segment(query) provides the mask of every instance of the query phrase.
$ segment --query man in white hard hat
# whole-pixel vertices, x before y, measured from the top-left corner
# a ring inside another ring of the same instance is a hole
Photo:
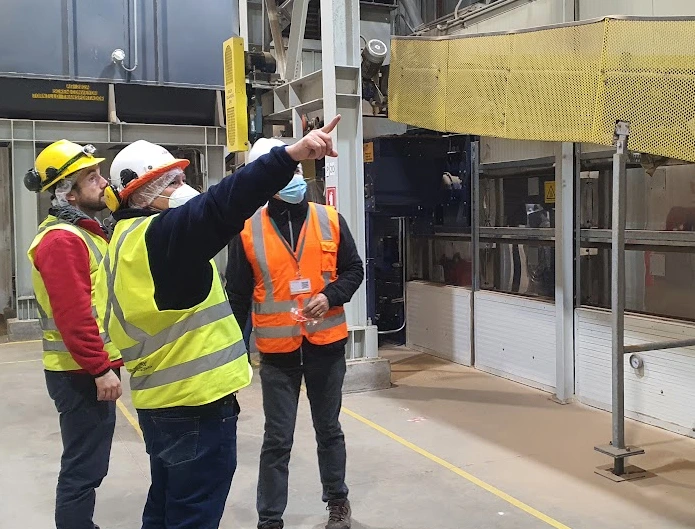
[[[235,394],[250,383],[252,374],[240,330],[229,305],[213,259],[243,227],[245,220],[291,179],[299,160],[336,156],[330,134],[340,119],[338,115],[327,127],[312,132],[290,147],[278,147],[200,194],[186,184],[184,170],[189,161],[176,159],[163,147],[142,141],[128,145],[114,158],[110,176],[120,189],[109,189],[108,200],[116,221],[112,242],[95,279],[98,317],[121,353],[130,376],[131,397],[139,419],[150,460],[152,482],[143,515],[143,529],[212,529],[218,527],[236,467],[236,428],[239,406]]]
[[[351,512],[346,481],[346,446],[339,418],[342,400],[342,387],[346,370],[345,349],[348,333],[343,307],[354,295],[364,278],[363,263],[346,222],[334,207],[309,202],[306,197],[306,183],[299,167],[292,180],[247,221],[244,229],[230,244],[226,289],[236,319],[242,326],[248,319],[249,308],[253,307],[251,318],[261,361],[260,372],[265,420],[265,429],[260,461],[257,497],[258,529],[283,529],[283,516],[288,500],[289,465],[302,379],[305,384],[316,436],[320,477],[323,488],[322,497],[329,511],[326,529],[350,529]],[[280,144],[279,140],[261,139],[252,147],[249,158],[256,159]]]
[[[119,373],[122,362],[119,352],[101,331],[95,319],[93,281],[100,261],[108,246],[107,235],[95,216],[105,208],[104,191],[108,183],[101,175],[99,166],[103,159],[95,157],[95,148],[90,145],[83,146],[64,139],[48,145],[36,158],[35,167],[26,174],[24,184],[30,191],[51,193],[51,207],[28,251],[28,257],[32,265],[32,280],[43,332],[43,364],[48,392],[59,414],[63,450],[56,492],[55,521],[57,529],[95,529],[93,519],[97,489],[107,474],[116,419],[115,402],[122,394]]]

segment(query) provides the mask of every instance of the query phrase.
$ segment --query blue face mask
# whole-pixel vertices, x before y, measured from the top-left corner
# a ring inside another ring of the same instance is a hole
[[[303,199],[305,195],[307,185],[302,175],[296,174],[286,187],[278,192],[277,196],[281,200],[291,204],[299,204]]]

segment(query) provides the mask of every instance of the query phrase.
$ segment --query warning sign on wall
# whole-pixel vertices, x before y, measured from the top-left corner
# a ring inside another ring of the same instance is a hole
[[[327,187],[326,190],[326,204],[330,206],[337,207],[337,191],[336,187]]]
[[[370,163],[374,161],[374,146],[373,142],[368,142],[363,145],[363,159],[364,163]]]
[[[548,181],[544,183],[544,195],[545,203],[555,203],[556,199],[556,189],[554,181]]]

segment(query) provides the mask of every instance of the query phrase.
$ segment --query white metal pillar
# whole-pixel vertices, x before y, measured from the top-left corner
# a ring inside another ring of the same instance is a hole
[[[242,37],[244,44],[244,50],[247,51],[249,50],[249,27],[248,4],[248,0],[238,0],[239,24],[239,36]]]
[[[555,272],[556,348],[556,399],[562,403],[567,403],[574,394],[574,322],[575,270],[576,235],[575,224],[575,182],[579,177],[576,167],[575,144],[566,142],[560,144],[556,153],[555,192]],[[575,0],[562,0],[563,20],[569,22],[576,20]]]
[[[363,154],[363,124],[361,106],[360,41],[360,17],[358,0],[321,0],[321,26],[323,38],[322,61],[323,106],[325,123],[329,122],[335,115],[341,114],[342,120],[332,135],[337,144],[338,158],[326,158],[325,172],[327,203],[333,202],[347,222],[356,242],[359,253],[364,259],[366,254],[365,231]],[[350,354],[354,358],[378,357],[378,341],[377,328],[367,321],[366,286],[364,282],[346,307],[346,313],[351,332]]]
[[[566,403],[574,394],[574,291],[575,279],[574,275],[575,231],[574,221],[575,211],[574,204],[575,176],[575,148],[573,143],[561,143],[556,156],[555,193],[555,298],[556,320],[556,397],[559,402]]]
[[[0,147],[0,314],[6,307],[10,307],[13,297],[12,279],[14,271],[12,265],[13,261],[12,257],[13,253],[12,246],[12,229],[13,223],[11,201],[11,190],[13,186],[9,184],[12,174],[10,160],[10,150],[6,147]]]

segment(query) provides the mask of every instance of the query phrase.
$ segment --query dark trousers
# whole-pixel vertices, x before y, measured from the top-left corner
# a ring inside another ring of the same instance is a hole
[[[139,422],[144,435],[146,450],[150,457],[151,475],[151,485],[144,510],[142,529],[218,529],[237,463],[236,434],[238,414],[240,410],[235,396],[231,395],[216,402],[202,406],[148,410],[138,409]]]
[[[345,483],[346,453],[344,436],[338,419],[342,402],[342,388],[346,367],[344,355],[331,355],[325,357],[315,356],[301,365],[293,366],[278,365],[262,360],[260,370],[265,418],[265,430],[260,462],[257,502],[260,528],[269,522],[281,522],[288,498],[288,469],[296,420],[301,381],[304,376],[316,438],[320,476],[323,487],[323,501],[347,498],[348,488]]]
[[[44,371],[48,392],[58,410],[63,449],[56,493],[55,521],[57,529],[94,529],[93,517],[96,495],[95,489],[99,487],[108,470],[112,441],[115,428],[115,402],[98,401],[96,385],[91,375],[74,373]]]

